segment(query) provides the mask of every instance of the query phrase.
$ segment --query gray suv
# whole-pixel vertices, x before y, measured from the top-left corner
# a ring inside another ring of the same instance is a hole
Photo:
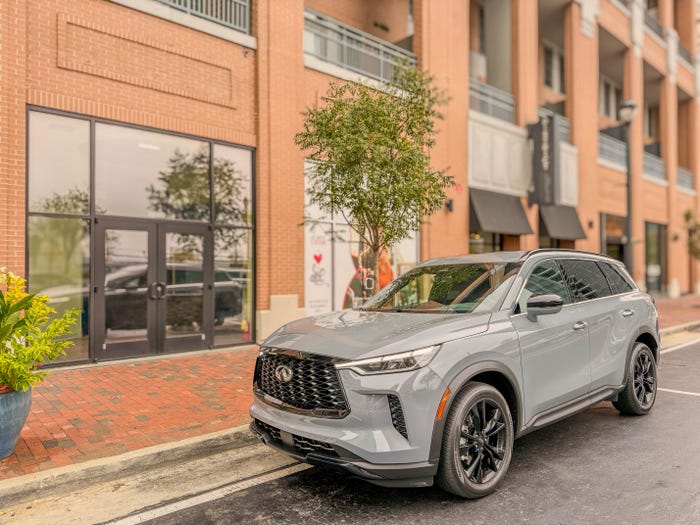
[[[657,311],[650,296],[639,290],[621,263],[600,255],[566,250],[536,250],[528,252],[504,252],[428,260],[400,277],[358,308],[295,321],[277,330],[262,345],[255,369],[251,429],[267,444],[308,463],[335,467],[382,486],[429,486],[436,482],[448,492],[473,499],[491,493],[503,479],[511,460],[514,439],[607,399],[623,414],[642,415],[650,411],[656,398],[659,339]]]

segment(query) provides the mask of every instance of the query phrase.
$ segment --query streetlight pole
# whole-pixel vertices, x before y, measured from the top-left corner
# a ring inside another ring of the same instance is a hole
[[[621,125],[626,145],[626,190],[627,212],[625,226],[625,234],[626,240],[624,248],[624,264],[632,277],[634,265],[633,260],[632,225],[633,222],[632,201],[633,190],[631,166],[631,139],[630,126],[636,114],[637,106],[635,100],[626,100],[621,103],[618,111],[618,115]]]

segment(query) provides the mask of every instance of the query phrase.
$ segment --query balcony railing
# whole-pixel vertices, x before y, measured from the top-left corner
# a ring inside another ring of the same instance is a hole
[[[163,3],[192,15],[209,20],[213,22],[227,26],[244,33],[248,34],[250,29],[250,0],[157,0]]]
[[[694,189],[694,177],[692,171],[678,166],[677,171],[677,186],[688,189]]]
[[[509,93],[478,81],[472,80],[470,83],[470,108],[474,110],[505,121],[515,123],[515,98]]]
[[[644,152],[643,165],[643,170],[645,174],[651,177],[661,179],[665,179],[665,164],[663,160],[659,157],[653,154],[648,152]]]
[[[679,44],[678,47],[678,52],[681,57],[690,65],[694,65],[690,51],[681,44]]]
[[[645,23],[647,27],[648,27],[655,33],[660,37],[663,38],[663,30],[659,21],[656,15],[647,11],[645,13]]]
[[[417,63],[413,53],[328,17],[307,9],[305,13],[304,40],[304,52],[319,59],[380,81],[390,81],[393,77],[395,68],[406,64],[411,65]]]
[[[558,115],[559,118],[556,119],[556,124],[558,128],[559,134],[561,140],[567,143],[571,143],[570,134],[570,123],[568,119],[562,115]],[[552,111],[541,106],[538,110],[538,117],[547,116],[551,117],[556,114]]]
[[[622,166],[626,169],[627,163],[627,146],[625,142],[610,136],[604,133],[599,133],[599,158],[609,161]]]

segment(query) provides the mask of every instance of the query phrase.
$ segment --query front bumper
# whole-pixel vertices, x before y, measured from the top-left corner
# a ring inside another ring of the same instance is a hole
[[[265,444],[301,461],[314,465],[329,467],[343,471],[353,476],[384,487],[428,487],[433,485],[433,480],[437,470],[437,463],[425,462],[402,464],[377,464],[369,463],[336,445],[332,446],[289,433],[255,419],[250,425],[250,430]],[[308,450],[309,442],[318,449],[315,453]]]

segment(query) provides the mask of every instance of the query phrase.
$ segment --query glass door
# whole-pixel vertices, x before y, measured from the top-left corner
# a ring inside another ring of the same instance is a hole
[[[95,358],[100,359],[112,359],[160,353],[202,349],[213,345],[214,308],[212,236],[207,225],[177,224],[127,220],[97,219],[95,227],[95,281],[93,285],[94,309]]]
[[[95,280],[93,284],[94,310],[95,357],[99,359],[110,359],[155,354],[157,341],[155,336],[157,297],[159,293],[155,262],[157,249],[156,225],[142,222],[106,220],[98,219],[95,225]]]
[[[158,301],[158,328],[163,352],[170,352],[202,349],[211,347],[214,321],[213,306],[213,272],[211,240],[212,235],[206,225],[174,224],[164,224],[159,226],[159,246],[158,279],[162,286],[162,293]]]

